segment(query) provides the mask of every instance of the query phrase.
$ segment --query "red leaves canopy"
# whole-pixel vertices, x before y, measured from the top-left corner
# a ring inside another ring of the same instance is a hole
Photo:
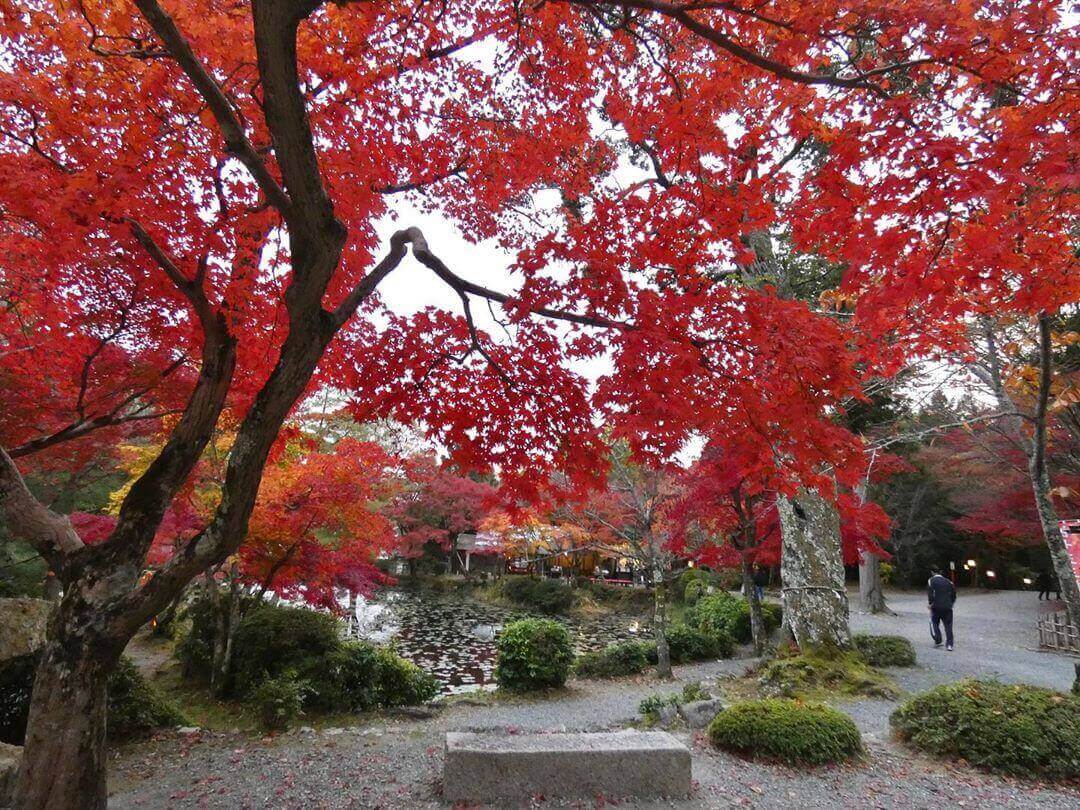
[[[324,182],[349,239],[323,306],[331,311],[382,253],[376,225],[390,210],[390,194],[423,188],[417,204],[448,219],[472,240],[491,239],[514,257],[499,292],[448,280],[467,308],[398,316],[372,297],[334,342],[308,390],[331,382],[348,390],[358,412],[420,421],[466,467],[492,467],[527,495],[546,466],[584,477],[602,466],[595,433],[600,416],[640,452],[667,460],[694,434],[726,443],[753,436],[740,473],[775,488],[819,483],[826,465],[849,487],[863,472],[860,444],[832,418],[868,374],[892,374],[908,356],[957,346],[962,316],[986,311],[1028,314],[1080,299],[1080,281],[1067,246],[1076,96],[1068,94],[1070,39],[1055,1],[890,3],[770,2],[749,10],[728,3],[694,10],[661,1],[408,2],[321,5],[299,28],[299,70]],[[0,444],[16,448],[98,419],[113,427],[180,409],[195,378],[202,332],[178,281],[197,279],[240,343],[229,408],[242,414],[273,367],[284,336],[283,293],[292,270],[279,216],[188,80],[131,2],[35,2],[1,5],[0,151]],[[194,0],[166,8],[224,95],[273,177],[276,153],[264,123],[248,5],[224,0]],[[789,229],[795,247],[843,264],[842,290],[856,305],[842,320],[794,299],[745,247],[748,233]],[[609,357],[610,370],[592,390],[574,364]],[[498,310],[506,331],[475,323],[485,300]],[[136,238],[142,228],[168,261]]]

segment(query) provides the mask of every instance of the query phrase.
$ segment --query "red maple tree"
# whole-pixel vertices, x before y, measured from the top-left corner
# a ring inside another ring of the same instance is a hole
[[[253,1],[34,2],[1,6],[0,230],[4,396],[0,437],[20,454],[0,453],[0,497],[8,522],[34,541],[64,581],[65,593],[39,668],[20,780],[19,801],[29,806],[104,806],[104,681],[131,635],[198,574],[236,552],[247,531],[264,469],[285,420],[305,394],[330,381],[352,393],[356,413],[422,421],[464,467],[497,466],[506,485],[528,495],[549,468],[583,480],[601,469],[596,413],[641,456],[671,457],[692,434],[716,441],[755,436],[747,470],[778,489],[854,487],[865,464],[859,441],[832,418],[866,374],[890,374],[913,352],[929,353],[964,340],[959,321],[971,312],[1034,314],[1080,298],[1068,243],[1071,115],[1068,32],[1051,0],[945,5],[927,0],[895,4],[679,4],[661,0],[565,0],[545,3]],[[128,492],[110,536],[92,546],[28,495],[15,462],[37,447],[128,424],[141,416],[161,420],[162,450]],[[238,425],[217,506],[210,520],[144,583],[138,577],[158,528],[224,413]],[[472,240],[493,239],[515,257],[499,289],[471,281],[468,266],[450,268],[416,228],[403,227],[381,246],[377,226],[394,194],[420,192],[421,205],[456,223]],[[849,318],[825,317],[800,301],[748,241],[788,225],[796,248],[843,264],[842,293],[855,302]],[[383,310],[376,288],[409,252],[460,299],[461,311],[424,310],[408,317]],[[571,364],[605,354],[613,369],[591,392]],[[490,305],[510,337],[477,323],[478,305]]]

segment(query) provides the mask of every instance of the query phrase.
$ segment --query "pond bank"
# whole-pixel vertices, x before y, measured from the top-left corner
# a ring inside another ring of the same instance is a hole
[[[593,611],[551,616],[481,598],[466,587],[441,590],[404,585],[382,591],[369,601],[360,601],[357,606],[357,622],[353,635],[382,644],[393,644],[400,655],[435,675],[442,685],[442,694],[456,694],[494,688],[495,635],[507,623],[518,619],[542,616],[555,619],[568,627],[579,652],[597,650],[616,642],[648,637],[648,618],[635,614]]]

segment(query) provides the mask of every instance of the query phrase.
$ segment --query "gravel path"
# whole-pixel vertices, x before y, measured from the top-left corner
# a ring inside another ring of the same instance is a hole
[[[743,659],[676,668],[676,683],[661,684],[644,677],[610,682],[573,682],[565,692],[546,698],[481,698],[450,703],[428,718],[393,716],[346,729],[299,732],[265,740],[238,734],[171,734],[116,750],[111,773],[112,807],[439,808],[443,738],[448,729],[505,732],[622,729],[636,720],[638,702],[651,693],[676,691],[684,682],[741,674],[752,660]],[[1080,787],[1044,786],[991,777],[963,766],[935,763],[900,746],[888,736],[888,716],[897,704],[877,699],[838,703],[855,718],[866,738],[868,753],[860,762],[835,768],[801,769],[745,761],[712,749],[699,733],[674,732],[693,749],[694,793],[688,801],[632,803],[627,806],[646,808],[791,807],[1012,807],[1075,808],[1080,806]],[[851,615],[855,632],[898,633],[916,642],[920,666],[892,673],[904,691],[915,691],[972,674],[1067,689],[1072,681],[1072,660],[1034,651],[1032,624],[1037,605],[1033,593],[962,594],[957,606],[957,650],[952,653],[930,648],[922,595],[891,594],[889,601],[896,617]],[[514,806],[552,805],[532,796]]]

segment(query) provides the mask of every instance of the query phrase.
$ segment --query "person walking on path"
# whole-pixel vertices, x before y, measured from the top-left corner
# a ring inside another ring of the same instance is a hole
[[[761,566],[757,566],[753,575],[753,582],[757,597],[760,602],[764,597],[764,590],[769,581],[769,571]]]
[[[934,570],[928,582],[927,594],[930,613],[931,632],[936,648],[942,644],[941,624],[944,626],[946,649],[951,652],[954,648],[953,623],[953,609],[956,599],[956,589],[952,582],[942,575],[940,571]]]

